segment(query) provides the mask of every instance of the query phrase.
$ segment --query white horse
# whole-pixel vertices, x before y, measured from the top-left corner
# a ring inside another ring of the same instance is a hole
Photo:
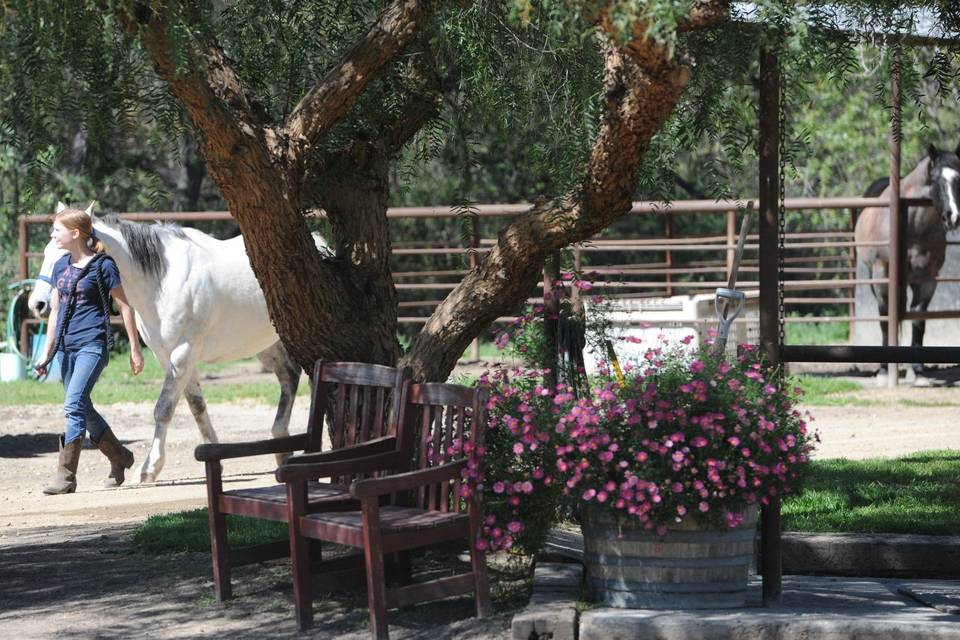
[[[205,443],[219,441],[210,421],[197,376],[197,364],[232,360],[253,355],[277,375],[282,391],[271,433],[275,437],[286,436],[301,371],[281,343],[268,315],[265,299],[249,263],[242,237],[220,241],[198,230],[171,224],[142,224],[121,220],[115,216],[93,217],[91,203],[87,211],[93,218],[96,237],[104,243],[107,253],[116,261],[128,300],[136,313],[137,327],[146,345],[151,349],[166,372],[163,387],[154,408],[155,431],[151,449],[141,468],[141,482],[154,482],[164,465],[166,432],[181,394],[185,396]],[[50,277],[54,263],[62,254],[51,241],[44,250],[44,261],[34,289],[27,303],[38,317],[49,312]],[[329,250],[323,238],[313,235],[319,250]],[[66,207],[58,202],[58,212]]]

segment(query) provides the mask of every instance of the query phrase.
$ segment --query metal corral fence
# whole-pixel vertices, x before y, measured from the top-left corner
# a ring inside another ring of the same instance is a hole
[[[597,291],[608,297],[664,297],[710,293],[726,284],[733,262],[740,212],[746,201],[689,200],[670,202],[635,202],[630,214],[660,218],[660,233],[640,236],[621,228],[629,225],[629,215],[595,237],[572,248],[572,264],[563,270],[587,274]],[[394,275],[400,299],[400,324],[409,326],[424,323],[433,310],[495,242],[494,237],[507,219],[530,209],[529,204],[495,204],[456,209],[447,206],[390,208],[386,216],[397,228],[392,231]],[[888,206],[888,199],[839,196],[835,198],[787,198],[786,209],[815,217],[825,210],[848,212],[832,219],[849,221],[842,228],[786,234],[784,266],[786,322],[879,322],[886,317],[856,315],[854,290],[857,285],[881,284],[888,281],[856,277],[855,245],[853,235],[854,210],[870,206]],[[36,274],[42,258],[42,247],[30,247],[31,225],[49,225],[49,215],[32,215],[20,217],[19,242],[21,280]],[[155,212],[119,214],[122,219],[137,221],[172,221],[184,223],[232,220],[229,212]],[[745,291],[758,289],[758,235],[749,234],[739,271],[738,288]],[[676,234],[677,217],[688,214],[725,216],[725,225],[714,223],[713,228],[725,228],[725,232],[705,235]],[[958,313],[941,311],[928,314],[932,317],[960,317]],[[21,326],[21,343],[25,348],[29,322]],[[960,281],[957,275],[941,275],[937,281]],[[513,319],[505,316],[498,321],[507,322]]]

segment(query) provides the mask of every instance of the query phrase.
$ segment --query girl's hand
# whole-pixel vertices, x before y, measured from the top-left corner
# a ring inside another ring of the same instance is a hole
[[[37,378],[44,377],[47,373],[47,366],[40,364],[34,367],[34,371]]]
[[[144,360],[141,352],[139,349],[135,350],[132,349],[130,355],[130,367],[133,375],[137,375],[144,369]]]

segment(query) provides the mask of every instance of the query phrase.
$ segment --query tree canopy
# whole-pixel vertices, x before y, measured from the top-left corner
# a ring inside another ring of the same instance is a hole
[[[124,166],[117,190],[146,182],[134,169],[162,157],[178,159],[190,184],[191,137],[211,179],[245,235],[248,252],[279,334],[301,365],[308,367],[317,357],[410,364],[419,379],[443,379],[466,347],[493,319],[519,306],[535,285],[548,254],[591,236],[625,214],[638,192],[649,198],[674,198],[680,166],[695,167],[700,187],[710,196],[738,195],[737,170],[751,160],[756,142],[756,60],[759,46],[778,47],[786,73],[786,104],[802,104],[823,89],[810,75],[850,78],[860,55],[858,35],[838,31],[841,20],[821,3],[767,1],[735,6],[724,0],[497,1],[462,3],[416,0],[335,2],[327,0],[218,2],[91,0],[65,4],[48,0],[15,0],[4,4],[0,82],[8,91],[0,103],[0,136],[27,163],[17,169],[24,203],[43,205],[51,168],[71,163],[98,186]],[[431,181],[412,175],[442,162],[449,196],[464,203],[507,182],[512,195],[535,204],[502,229],[493,248],[446,298],[404,353],[396,340],[397,296],[389,266],[390,242],[385,213],[387,205]],[[843,5],[870,32],[895,32],[912,10],[926,9],[938,28],[956,31],[960,23],[954,3],[863,0]],[[945,50],[915,52],[927,71],[907,75],[909,97],[933,90],[949,97],[956,89],[956,53]],[[315,251],[304,212],[321,207],[328,216],[335,254],[326,258]],[[801,117],[790,132],[799,147],[806,141]],[[818,175],[839,169],[821,162]]]

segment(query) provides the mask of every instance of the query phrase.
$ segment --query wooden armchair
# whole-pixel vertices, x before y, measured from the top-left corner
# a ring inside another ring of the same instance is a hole
[[[318,361],[314,368],[307,430],[305,434],[253,442],[200,445],[195,450],[196,459],[205,463],[214,585],[217,598],[221,601],[231,598],[231,567],[286,556],[289,552],[289,543],[263,545],[231,554],[225,524],[227,513],[283,522],[288,520],[287,493],[284,484],[258,488],[223,491],[222,460],[255,455],[307,452],[298,458],[302,462],[322,463],[334,473],[318,476],[304,486],[304,512],[357,508],[358,502],[349,494],[349,484],[354,478],[378,472],[395,472],[409,469],[412,461],[410,436],[403,436],[403,414],[410,375],[409,370],[364,363]],[[323,430],[325,422],[329,425],[331,451],[322,452]],[[330,482],[320,482],[317,478],[330,478]]]
[[[359,501],[360,508],[352,511],[313,513],[309,511],[309,481],[337,472],[337,463],[301,464],[283,464],[277,471],[277,479],[287,484],[294,596],[299,628],[303,630],[312,626],[312,599],[310,575],[310,539],[329,541],[364,549],[371,632],[375,638],[389,638],[385,609],[405,606],[414,602],[474,592],[478,617],[489,615],[491,608],[485,555],[475,544],[482,517],[479,496],[473,493],[463,498],[460,489],[466,485],[463,475],[468,463],[463,444],[470,442],[474,448],[482,439],[486,423],[486,393],[478,389],[448,384],[411,384],[405,411],[415,414],[419,432],[416,439],[416,470],[377,478],[353,480],[349,494]],[[464,539],[471,553],[471,572],[423,583],[387,589],[384,576],[384,555],[435,544],[450,539]],[[407,494],[411,500],[383,504],[382,497]]]

